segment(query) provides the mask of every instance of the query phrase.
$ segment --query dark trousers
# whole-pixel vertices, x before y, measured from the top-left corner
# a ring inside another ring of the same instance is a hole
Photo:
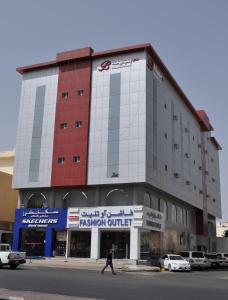
[[[112,271],[112,274],[115,274],[113,267],[113,266],[112,262],[110,262],[106,261],[106,265],[105,266],[102,270],[101,273],[104,273],[105,270],[109,265]]]

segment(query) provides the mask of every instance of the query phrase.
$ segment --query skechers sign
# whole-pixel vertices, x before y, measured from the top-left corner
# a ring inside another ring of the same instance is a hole
[[[42,209],[17,209],[16,212],[15,221],[21,225],[23,227],[43,228],[50,227],[50,226],[56,228],[56,227],[60,227],[65,228],[66,224],[66,217],[67,211],[64,209],[44,208],[40,208]]]

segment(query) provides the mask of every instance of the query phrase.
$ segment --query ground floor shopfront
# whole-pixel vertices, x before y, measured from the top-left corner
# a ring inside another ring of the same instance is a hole
[[[123,259],[147,259],[152,254],[160,254],[162,247],[162,239],[165,226],[163,213],[143,206],[113,206],[111,207],[69,208],[70,209],[56,209],[52,208],[44,209],[17,209],[16,211],[13,246],[14,250],[26,251],[27,256],[44,256],[48,257],[55,256],[60,256],[99,259],[107,257],[107,253],[110,249],[114,249],[114,258]]]

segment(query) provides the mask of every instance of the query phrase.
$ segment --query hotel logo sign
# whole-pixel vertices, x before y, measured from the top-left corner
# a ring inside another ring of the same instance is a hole
[[[132,63],[133,63],[140,60],[139,58],[128,58],[124,59],[108,60],[103,61],[98,68],[98,71],[102,72],[111,69],[118,69],[122,68],[131,67]]]
[[[147,60],[147,67],[150,71],[154,71],[153,72],[156,77],[160,82],[164,81],[164,78],[162,74],[155,63],[154,62],[150,56]]]

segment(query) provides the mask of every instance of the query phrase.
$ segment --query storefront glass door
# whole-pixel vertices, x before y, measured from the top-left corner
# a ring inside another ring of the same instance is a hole
[[[39,229],[21,229],[21,245],[20,249],[21,251],[25,251],[27,256],[44,256],[45,233],[45,230]]]
[[[66,242],[67,234],[66,230],[57,230],[56,232],[55,230],[54,241],[54,247],[53,256],[65,256],[66,252]]]
[[[89,231],[72,231],[71,233],[70,252],[70,256],[73,257],[90,258],[91,239],[91,232]]]
[[[114,253],[113,258],[122,259],[129,259],[130,255],[130,232],[124,232],[118,231],[120,232],[105,231],[101,231],[100,244],[100,257],[102,258],[106,258],[108,253],[110,249],[114,249]]]

